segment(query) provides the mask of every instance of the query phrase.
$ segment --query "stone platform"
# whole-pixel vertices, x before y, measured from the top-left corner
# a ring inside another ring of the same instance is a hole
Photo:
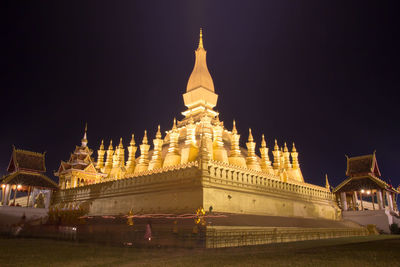
[[[24,234],[28,236],[36,236],[57,238],[116,245],[143,246],[201,247],[206,248],[232,247],[308,240],[356,236],[364,236],[369,234],[367,229],[351,222],[316,219],[232,214],[224,213],[208,213],[203,217],[204,221],[199,224],[195,224],[196,214],[183,214],[179,215],[169,214],[149,214],[135,215],[130,218],[126,216],[86,216],[78,221],[72,221],[65,218],[54,223],[35,227],[27,228]],[[147,226],[151,224],[151,239],[149,240],[146,233]]]

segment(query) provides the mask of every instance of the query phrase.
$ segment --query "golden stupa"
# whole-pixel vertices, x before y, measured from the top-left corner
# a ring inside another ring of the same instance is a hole
[[[160,126],[152,142],[145,131],[138,150],[133,134],[126,152],[122,138],[114,149],[111,140],[106,151],[102,142],[98,150],[96,163],[91,161],[91,151],[87,146],[86,129],[81,146],[77,146],[69,161],[62,162],[58,171],[60,190],[55,197],[55,205],[64,206],[72,205],[86,207],[88,215],[126,214],[131,210],[144,213],[160,212],[169,213],[177,213],[192,212],[200,207],[218,212],[311,218],[339,219],[339,210],[334,196],[328,188],[310,184],[304,181],[298,158],[298,153],[293,142],[290,150],[286,143],[279,144],[276,139],[273,149],[268,148],[264,135],[257,137],[253,135],[250,128],[245,148],[239,146],[240,137],[234,120],[228,130],[214,109],[217,104],[218,96],[215,92],[214,83],[207,66],[202,32],[200,29],[200,38],[198,47],[195,51],[195,64],[187,84],[186,91],[183,95],[184,103],[187,108],[183,113],[183,120],[171,120],[172,127],[162,136]]]

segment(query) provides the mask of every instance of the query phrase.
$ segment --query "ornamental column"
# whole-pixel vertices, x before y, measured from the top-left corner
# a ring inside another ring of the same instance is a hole
[[[150,146],[151,145],[148,145],[147,133],[146,129],[144,132],[144,136],[142,142],[142,143],[140,146],[140,150],[141,154],[139,158],[138,164],[135,169],[134,173],[139,173],[145,171],[149,170],[148,169],[149,162],[148,153]]]
[[[7,206],[9,204],[10,192],[11,186],[8,184],[7,184],[4,190],[3,205],[3,206]]]
[[[390,211],[393,211],[393,204],[392,197],[389,191],[386,191],[386,196],[388,204]]]
[[[273,153],[273,169],[277,171],[278,170],[280,169],[280,152],[279,147],[277,143],[277,141],[275,138],[275,144],[274,149],[272,153]]]
[[[228,157],[226,149],[224,147],[223,138],[222,140],[223,128],[218,120],[216,127],[215,125],[213,131],[214,136],[213,147],[213,160],[228,163]]]
[[[102,140],[101,143],[100,147],[98,151],[98,155],[96,168],[99,169],[103,168],[104,166],[104,157],[105,153],[104,146],[104,140]]]
[[[346,192],[341,192],[340,194],[341,198],[341,202],[343,211],[347,211],[348,209],[346,197]]]
[[[251,129],[249,129],[249,134],[248,141],[246,144],[248,150],[248,154],[246,160],[247,168],[252,169],[257,171],[261,171],[261,168],[256,155],[255,152],[256,143],[254,141],[252,134]]]
[[[131,137],[130,145],[128,148],[128,160],[126,163],[126,170],[127,174],[131,174],[134,173],[135,165],[135,156],[137,149],[137,148],[135,145],[134,134],[132,134],[132,139]]]
[[[298,153],[295,146],[295,145],[294,141],[292,147],[292,152],[290,153],[292,158],[292,167],[295,171],[296,170],[300,168],[298,158]]]
[[[359,209],[357,207],[358,202],[357,191],[354,191],[353,194],[353,200],[354,206],[354,210],[355,210]]]
[[[170,142],[167,153],[164,160],[163,167],[173,166],[178,165],[181,163],[181,156],[179,152],[179,147],[178,143],[179,139],[179,130],[176,125],[176,120],[174,117],[173,127],[171,131],[169,132]]]
[[[260,150],[261,158],[261,167],[264,172],[272,174],[274,173],[271,165],[271,161],[269,159],[268,150],[269,150],[267,146],[266,145],[264,134],[262,134],[261,148],[258,150]]]
[[[230,154],[228,158],[230,164],[242,167],[246,167],[246,163],[244,158],[241,153],[239,142],[240,138],[240,136],[237,131],[236,126],[235,119],[233,122],[233,126],[231,138],[231,147]]]
[[[195,131],[196,129],[196,125],[195,125],[192,117],[191,116],[188,123],[186,126],[186,133],[185,144],[181,151],[181,164],[183,164],[194,161],[198,158],[199,149],[196,144],[196,135]]]
[[[380,189],[378,189],[377,192],[378,208],[379,209],[384,209],[384,205],[383,201],[382,190]]]
[[[290,153],[287,147],[286,141],[284,144],[284,150],[283,154],[284,158],[284,167],[287,171],[291,169],[292,168],[292,164],[290,162]]]
[[[112,143],[112,140],[110,140],[110,143],[107,152],[106,161],[105,165],[104,170],[103,172],[108,174],[111,171],[113,163],[113,157],[114,151]]]
[[[163,142],[162,137],[162,135],[160,129],[160,125],[158,125],[158,129],[156,135],[156,137],[153,141],[154,148],[152,158],[149,164],[149,166],[148,170],[150,170],[162,168],[162,159],[161,155]]]

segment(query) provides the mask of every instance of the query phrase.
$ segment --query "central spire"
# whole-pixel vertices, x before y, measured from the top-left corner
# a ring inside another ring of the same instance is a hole
[[[198,49],[203,48],[204,50],[203,43],[203,39],[202,28],[200,28],[200,33],[199,44]]]
[[[211,76],[208,69],[206,59],[206,50],[204,49],[203,38],[203,32],[200,28],[199,42],[198,47],[195,51],[195,62],[193,70],[190,76],[187,84],[186,93],[183,95],[185,106],[187,106],[189,110],[182,113],[187,117],[200,113],[208,109],[212,109],[216,106],[217,102],[218,96],[214,91],[214,84]]]
[[[195,53],[195,64],[192,72],[189,78],[186,91],[188,92],[197,88],[202,87],[213,92],[214,92],[214,86],[212,78],[207,67],[206,56],[206,51],[203,45],[203,36],[202,29],[200,29],[199,45]]]

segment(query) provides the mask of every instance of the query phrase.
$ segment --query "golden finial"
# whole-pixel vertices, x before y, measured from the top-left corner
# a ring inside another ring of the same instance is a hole
[[[328,180],[328,176],[327,173],[325,177],[326,179],[326,186],[325,184],[326,189],[330,189],[330,185]]]
[[[156,135],[156,139],[161,139],[162,135],[161,136],[160,125],[158,125],[158,129]]]
[[[264,134],[262,134],[262,136],[261,147],[264,148],[266,147],[266,143]]]
[[[253,142],[254,140],[252,134],[251,128],[249,128],[249,136],[248,140],[249,142]]]
[[[147,134],[147,130],[144,131],[144,136],[142,142],[144,144],[148,144]]]
[[[173,125],[173,129],[174,131],[177,127],[176,126],[176,118],[174,118]]]
[[[203,48],[204,50],[203,43],[203,37],[202,28],[200,28],[200,31],[199,44],[198,48]]]
[[[277,139],[275,139],[275,143],[274,150],[279,150],[279,145],[278,147]]]
[[[132,134],[132,137],[130,143],[131,146],[135,146],[134,134]]]
[[[120,139],[119,148],[123,148],[122,141],[122,136]]]
[[[288,150],[286,142],[284,142],[284,152],[288,152]]]
[[[108,149],[111,150],[113,149],[112,140],[110,140],[110,143]]]
[[[81,143],[83,147],[86,147],[88,142],[87,137],[87,122],[85,125],[85,129],[83,138],[81,139]]]
[[[292,152],[297,152],[295,145],[295,144],[293,141]]]
[[[101,141],[100,150],[104,150],[104,140]]]
[[[233,122],[233,127],[232,132],[233,134],[237,134],[236,123],[234,119]]]

